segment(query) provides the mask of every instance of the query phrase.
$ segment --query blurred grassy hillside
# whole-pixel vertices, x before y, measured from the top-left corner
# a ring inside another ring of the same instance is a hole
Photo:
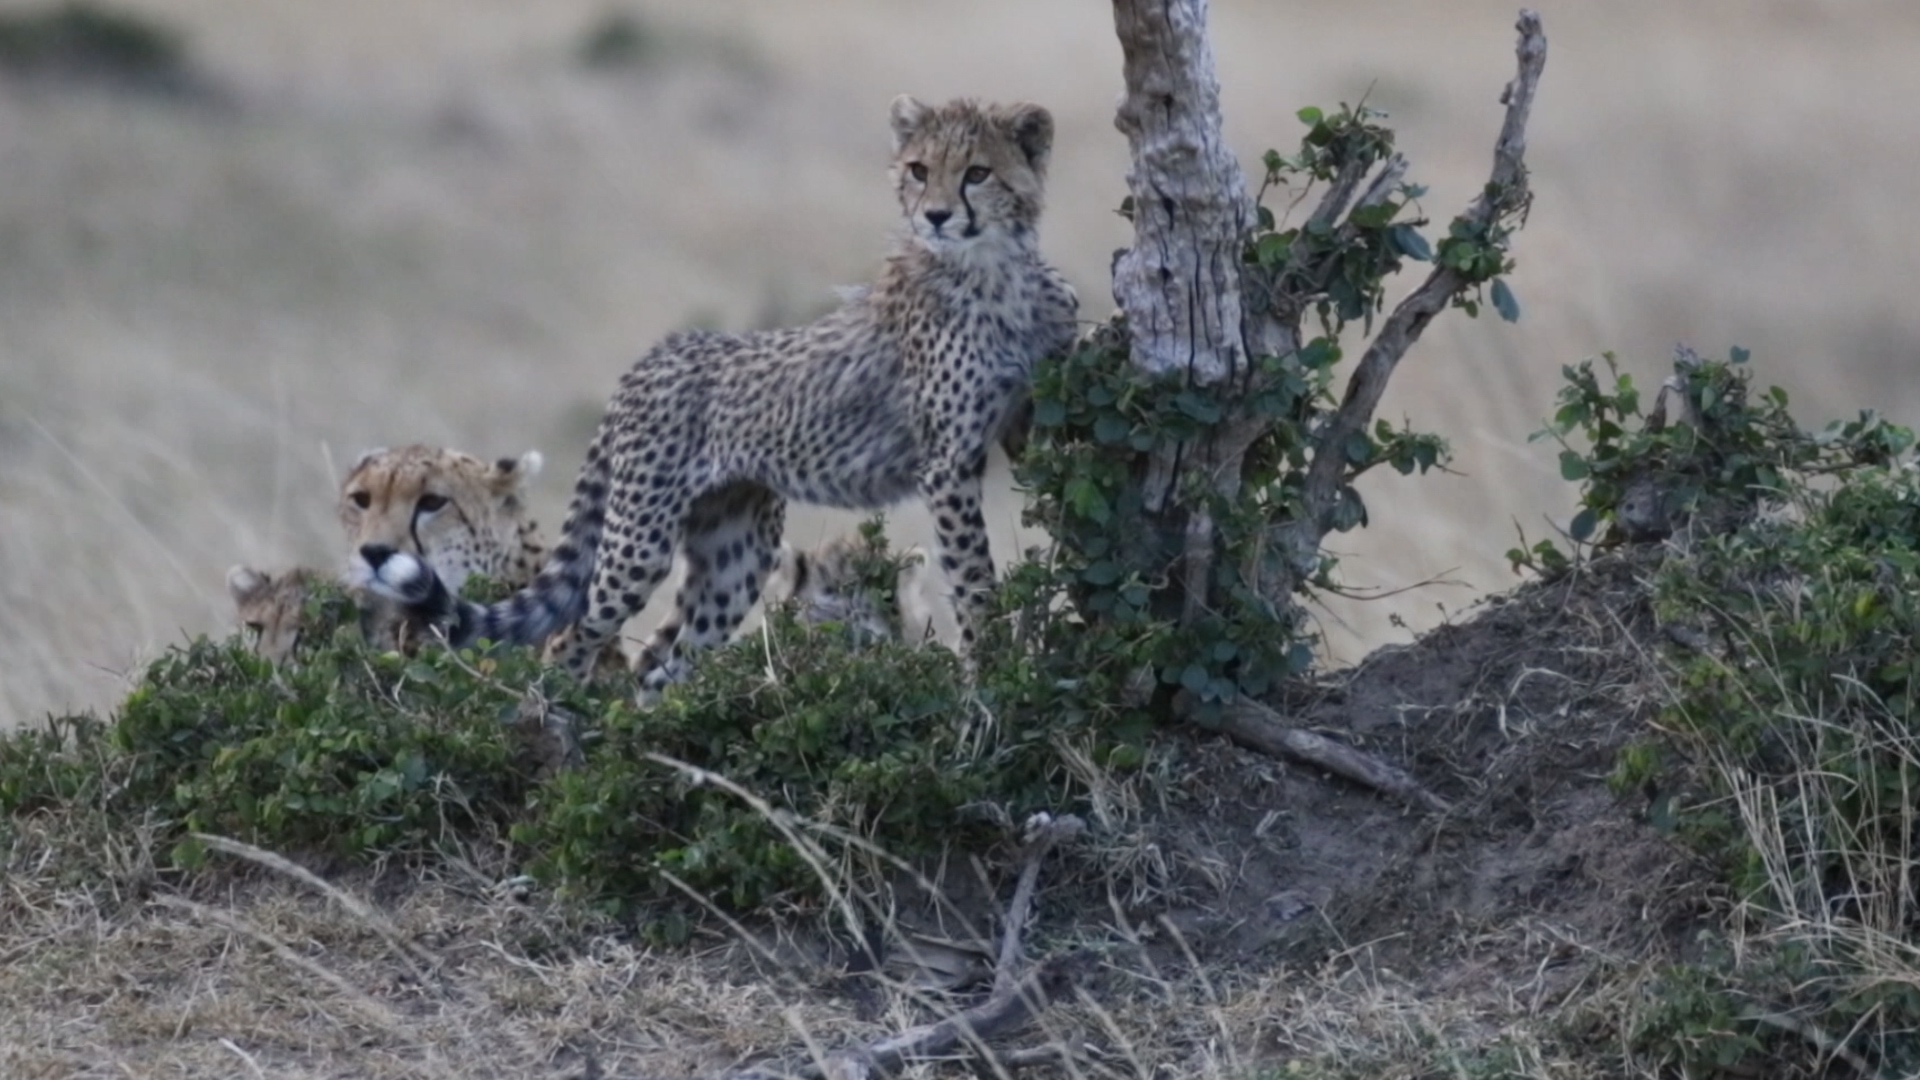
[[[1087,0],[630,2],[626,42],[590,67],[579,50],[610,10],[601,0],[143,0],[128,6],[179,30],[206,94],[141,96],[40,79],[0,83],[0,725],[117,695],[125,672],[163,642],[230,626],[224,567],[340,560],[330,503],[340,467],[366,446],[435,440],[487,455],[545,450],[538,509],[554,525],[592,425],[620,370],[663,332],[697,321],[727,326],[803,317],[870,272],[897,216],[883,177],[891,96],[1029,98],[1053,108],[1059,129],[1044,247],[1078,285],[1089,317],[1105,315],[1127,149],[1110,121],[1121,82],[1108,5]],[[1517,249],[1521,324],[1443,318],[1399,375],[1382,413],[1443,431],[1456,444],[1458,476],[1371,479],[1372,531],[1341,539],[1350,584],[1391,589],[1438,576],[1453,582],[1323,611],[1334,659],[1430,624],[1510,580],[1502,558],[1517,517],[1533,535],[1571,502],[1550,455],[1524,441],[1549,410],[1560,366],[1609,347],[1652,375],[1679,339],[1713,352],[1738,342],[1815,417],[1871,404],[1911,424],[1920,408],[1920,309],[1909,301],[1920,141],[1905,104],[1920,95],[1920,8],[1903,0],[1619,0],[1542,5],[1553,49],[1532,130],[1537,207]],[[1453,214],[1484,176],[1511,49],[1511,4],[1216,0],[1215,17],[1229,135],[1246,160],[1298,138],[1297,107],[1368,97],[1391,112],[1436,218]],[[1019,508],[998,480],[996,551],[1013,552]],[[802,511],[792,538],[809,542],[847,520]],[[924,532],[917,508],[899,513],[903,540]]]

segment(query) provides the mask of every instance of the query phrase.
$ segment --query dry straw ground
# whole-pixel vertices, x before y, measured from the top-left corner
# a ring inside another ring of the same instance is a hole
[[[1081,289],[1088,316],[1105,314],[1107,256],[1128,234],[1116,215],[1126,148],[1110,122],[1120,76],[1106,5],[1086,0],[633,3],[657,47],[637,70],[591,73],[572,54],[603,0],[336,0],[327,4],[139,0],[133,5],[177,24],[230,104],[204,108],[0,86],[0,724],[115,698],[124,673],[165,642],[232,625],[221,586],[227,564],[337,560],[329,497],[341,464],[366,446],[426,439],[495,455],[537,446],[549,456],[539,509],[557,517],[591,422],[619,371],[656,336],[697,319],[731,325],[808,313],[875,265],[895,215],[883,182],[886,102],[896,93],[1034,98],[1054,108],[1060,126],[1045,247]],[[1920,313],[1909,301],[1920,147],[1901,111],[1920,91],[1920,9],[1902,0],[1626,0],[1545,8],[1554,54],[1532,129],[1537,209],[1518,247],[1521,325],[1444,318],[1398,379],[1384,407],[1451,436],[1460,475],[1420,481],[1370,477],[1374,531],[1342,540],[1352,585],[1394,588],[1441,576],[1454,582],[1325,610],[1331,654],[1342,662],[1441,616],[1510,581],[1501,559],[1517,516],[1533,534],[1570,499],[1549,457],[1526,445],[1564,363],[1613,347],[1642,372],[1657,371],[1673,341],[1747,345],[1816,417],[1870,403],[1911,422],[1920,388],[1910,377]],[[1503,0],[1429,5],[1221,0],[1214,10],[1229,134],[1246,157],[1297,138],[1295,107],[1368,97],[1391,112],[1439,216],[1466,202],[1496,125],[1513,8]],[[1000,551],[1013,550],[1018,502],[1002,497],[992,511]],[[800,516],[800,540],[835,527],[819,515]],[[906,510],[901,532],[913,540],[923,519]]]

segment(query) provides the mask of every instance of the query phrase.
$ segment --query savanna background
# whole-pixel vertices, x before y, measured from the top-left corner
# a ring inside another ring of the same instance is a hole
[[[896,94],[1035,99],[1058,123],[1043,247],[1079,288],[1087,318],[1106,316],[1108,257],[1130,234],[1119,216],[1127,146],[1111,124],[1121,76],[1108,5],[1082,0],[628,3],[637,46],[622,64],[583,65],[580,45],[611,10],[603,0],[125,0],[183,33],[198,93],[118,94],[55,80],[0,81],[0,726],[117,698],[136,666],[167,643],[232,626],[222,575],[231,563],[336,565],[343,557],[331,508],[339,473],[362,448],[426,440],[495,456],[537,447],[548,456],[536,508],[555,525],[592,425],[619,372],[662,333],[695,323],[735,327],[806,318],[877,264],[898,214],[885,182],[887,102]],[[1453,440],[1453,476],[1368,476],[1373,528],[1337,539],[1350,587],[1399,592],[1321,609],[1330,660],[1347,663],[1506,586],[1515,520],[1535,537],[1573,501],[1544,448],[1528,448],[1566,364],[1610,348],[1639,376],[1659,375],[1676,340],[1715,352],[1739,343],[1809,418],[1874,407],[1908,424],[1918,408],[1913,181],[1920,164],[1907,104],[1920,96],[1920,8],[1901,0],[1621,0],[1541,4],[1553,51],[1530,133],[1535,209],[1516,246],[1520,323],[1443,317],[1397,376],[1383,409]],[[1366,98],[1389,114],[1441,221],[1472,198],[1501,114],[1495,99],[1511,68],[1513,4],[1216,0],[1213,13],[1227,130],[1246,163],[1298,139],[1297,107]],[[996,470],[995,551],[1018,550],[1019,501]],[[790,539],[810,543],[849,520],[801,511]],[[899,510],[897,540],[924,536],[918,508]]]

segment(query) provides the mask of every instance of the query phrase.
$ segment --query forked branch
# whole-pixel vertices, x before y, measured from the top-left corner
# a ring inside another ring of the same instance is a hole
[[[1303,495],[1306,511],[1295,527],[1304,533],[1295,538],[1300,550],[1315,550],[1332,525],[1347,462],[1338,449],[1369,424],[1396,366],[1432,320],[1471,282],[1464,271],[1441,263],[1420,286],[1397,305],[1367,349],[1350,382],[1340,408],[1318,436]],[[1518,18],[1517,75],[1501,96],[1507,112],[1494,150],[1491,174],[1481,194],[1457,220],[1482,230],[1527,206],[1530,194],[1525,163],[1526,129],[1548,45],[1538,14],[1523,8]]]

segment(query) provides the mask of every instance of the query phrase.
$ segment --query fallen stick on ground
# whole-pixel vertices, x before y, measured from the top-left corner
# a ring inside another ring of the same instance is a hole
[[[1288,726],[1277,711],[1243,698],[1229,703],[1218,720],[1207,724],[1237,743],[1262,753],[1298,760],[1431,811],[1445,813],[1452,805],[1425,789],[1409,775],[1358,750],[1305,729]]]

